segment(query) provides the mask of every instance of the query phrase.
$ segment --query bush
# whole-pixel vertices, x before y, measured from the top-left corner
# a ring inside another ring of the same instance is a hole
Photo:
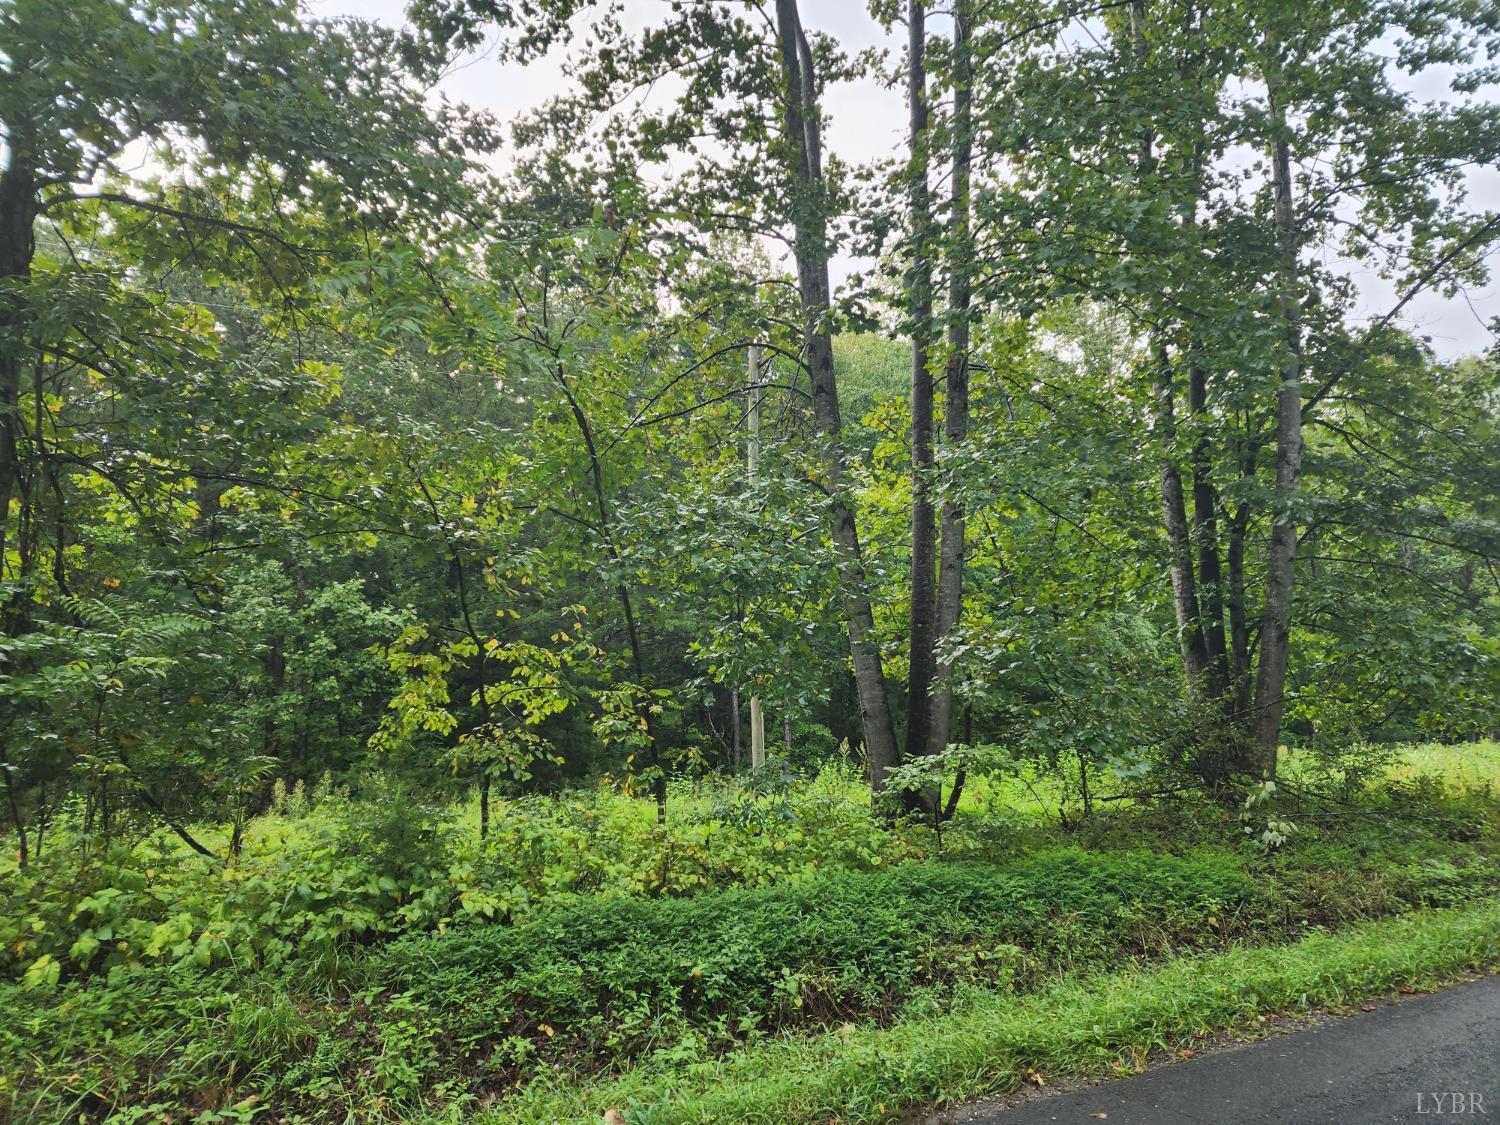
[[[8,876],[0,903],[0,962],[33,983],[53,983],[68,973],[89,974],[154,964],[206,967],[214,964],[279,965],[294,957],[315,962],[378,935],[437,924],[449,912],[450,894],[444,860],[450,829],[441,829],[411,801],[385,801],[367,805],[327,804],[307,818],[267,826],[247,839],[243,853],[233,863],[190,854],[159,839],[137,847],[118,844],[99,852],[57,846],[26,869]]]
[[[1278,853],[1178,841],[1180,854],[1053,847],[1005,864],[931,861],[797,875],[778,883],[673,898],[662,883],[654,894],[577,894],[543,887],[509,926],[457,905],[464,884],[453,881],[471,834],[422,827],[377,848],[377,809],[355,809],[356,825],[316,808],[305,818],[262,825],[247,843],[283,857],[254,877],[190,863],[153,871],[149,885],[110,897],[115,939],[139,918],[180,909],[195,918],[184,953],[95,962],[110,973],[42,988],[0,987],[0,1119],[61,1120],[80,1108],[97,1120],[188,1108],[227,1121],[265,1105],[295,1120],[382,1119],[421,1106],[473,1107],[540,1078],[646,1068],[665,1073],[775,1032],[803,1033],[833,1024],[864,1028],[946,1011],[965,996],[1013,996],[1091,971],[1255,940],[1277,941],[1418,905],[1471,900],[1500,887],[1500,869],[1485,850],[1493,829],[1467,844],[1479,807],[1398,807],[1324,821],[1305,815],[1306,829]],[[588,804],[507,805],[502,823],[510,855],[491,845],[475,852],[495,867],[472,876],[520,888],[582,870],[594,881],[626,854],[619,842],[650,822],[650,807],[601,799],[595,811],[606,826],[580,830],[575,855],[516,845],[528,835],[551,840],[550,816],[577,817]],[[773,815],[759,829],[698,802],[708,821],[669,824],[665,838],[719,824],[704,845],[710,863],[721,850],[740,857],[720,871],[747,871],[756,833],[784,840],[787,826]],[[91,912],[69,923],[66,904],[132,880],[139,855],[96,861],[83,888],[51,890],[55,924],[100,930],[105,917]],[[210,971],[195,966],[200,913],[217,910],[260,958],[235,956]],[[356,943],[357,924],[400,939],[340,958],[338,975],[303,972],[304,964]],[[442,890],[432,901],[408,893],[411,885]],[[432,919],[440,901],[458,922]],[[788,798],[811,803],[815,784]]]
[[[1493,965],[1500,954],[1500,904],[1493,901],[1450,911],[1434,911],[1360,926],[1339,934],[1313,934],[1295,943],[1174,958],[1158,966],[1060,981],[1025,997],[974,991],[955,1009],[917,1014],[888,1029],[839,1030],[818,1036],[765,1043],[692,1068],[638,1067],[618,1080],[593,1083],[538,1082],[496,1111],[463,1118],[488,1125],[597,1120],[611,1108],[625,1107],[631,1125],[695,1125],[728,1120],[753,1125],[790,1122],[885,1122],[919,1120],[927,1107],[1008,1093],[1034,1079],[1119,1077],[1137,1071],[1157,1051],[1186,1056],[1199,1050],[1211,1030],[1263,1037],[1278,1014],[1302,1014],[1447,984]]]
[[[767,796],[733,784],[673,795],[684,812],[658,826],[650,806],[602,787],[562,800],[537,797],[499,803],[489,839],[483,840],[450,809],[431,807],[417,794],[374,778],[362,801],[328,789],[312,800],[300,789],[278,794],[273,813],[252,822],[239,855],[217,861],[186,851],[175,838],[159,834],[137,845],[116,844],[101,850],[65,836],[24,871],[9,872],[0,886],[0,972],[37,983],[149,964],[275,966],[296,957],[303,966],[328,963],[349,948],[383,937],[430,930],[468,917],[510,922],[581,894],[684,896],[721,888],[809,877],[830,869],[872,869],[925,853],[924,832],[883,825],[832,776]]]
[[[368,974],[373,985],[427,1012],[447,1059],[461,1058],[484,1081],[510,1082],[548,1061],[592,1065],[687,1041],[696,1049],[792,1026],[890,1017],[920,991],[976,981],[1025,984],[1046,970],[1093,965],[1174,947],[1219,944],[1226,933],[1243,932],[1267,911],[1257,884],[1226,855],[1179,859],[1141,854],[1102,856],[1065,848],[1002,868],[959,864],[911,864],[883,872],[838,874],[794,884],[732,891],[682,902],[626,898],[582,900],[513,927],[466,927],[396,942],[375,956]]]

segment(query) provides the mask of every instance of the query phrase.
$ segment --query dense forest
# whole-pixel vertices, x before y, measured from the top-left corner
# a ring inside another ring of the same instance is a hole
[[[1500,9],[1467,0],[948,0],[846,2],[884,46],[851,48],[795,1],[415,0],[399,23],[321,18],[290,0],[5,0],[0,9],[0,986],[0,1120],[868,1120],[1036,1080],[1041,1069],[1137,1068],[1144,1053],[1267,1012],[1427,981],[1500,959],[1500,577],[1500,349],[1434,347],[1411,312],[1482,291],[1500,231],[1489,189],[1500,157]],[[826,103],[847,87],[901,95],[903,147],[875,161],[842,158]],[[562,77],[505,119],[442,93],[457,67]]]

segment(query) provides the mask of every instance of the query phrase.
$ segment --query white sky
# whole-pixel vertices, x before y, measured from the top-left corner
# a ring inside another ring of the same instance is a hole
[[[851,164],[892,156],[904,146],[906,112],[903,91],[885,89],[872,80],[835,86],[825,93],[824,108],[831,120],[825,145]],[[566,89],[559,59],[551,56],[528,68],[501,65],[482,53],[455,66],[438,88],[451,98],[508,120]],[[1447,358],[1482,352],[1497,343],[1488,326],[1500,313],[1500,279],[1449,300],[1434,293],[1422,293],[1408,305],[1403,320],[1409,328],[1429,338],[1438,355]],[[850,52],[870,46],[900,46],[888,36],[869,15],[864,0],[803,0],[803,18],[809,29],[833,34]],[[397,27],[404,22],[405,0],[306,0],[308,10],[316,17],[357,16]],[[1395,302],[1393,287],[1356,263],[1350,268],[1362,292],[1360,316],[1379,316]],[[1470,207],[1500,206],[1500,169],[1486,168],[1469,175]],[[1447,89],[1441,77],[1433,75],[1406,87],[1423,98],[1441,98]],[[627,17],[644,23],[665,0],[627,0]],[[833,262],[835,284],[852,270],[869,265],[842,256]],[[1500,274],[1499,253],[1491,259],[1493,272]]]

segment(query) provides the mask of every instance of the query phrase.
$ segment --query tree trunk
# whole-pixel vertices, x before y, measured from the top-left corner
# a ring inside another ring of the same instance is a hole
[[[36,217],[35,183],[29,168],[15,160],[16,136],[11,135],[11,166],[0,174],[0,581],[10,576],[5,573],[5,560],[11,519],[11,505],[21,489],[22,422],[19,400],[29,323],[23,290],[29,281],[35,248],[33,225]],[[0,602],[0,629],[11,636],[22,630],[29,599],[21,595],[12,603]]]
[[[759,696],[753,696],[750,700],[750,741],[751,767],[754,771],[765,766],[766,754],[765,720],[763,703]]]
[[[1212,698],[1223,703],[1231,681],[1225,630],[1224,580],[1219,549],[1218,534],[1217,491],[1213,481],[1209,438],[1200,430],[1207,417],[1207,377],[1201,366],[1194,362],[1189,365],[1189,410],[1200,429],[1194,441],[1190,462],[1193,505],[1192,530],[1197,559],[1197,587],[1200,629],[1204,645],[1207,688]]]
[[[1297,236],[1286,116],[1274,75],[1267,75],[1273,135],[1271,149],[1275,231],[1280,260],[1277,302],[1285,336],[1285,349],[1276,401],[1275,474],[1276,499],[1267,558],[1267,589],[1260,630],[1253,727],[1260,768],[1267,780],[1276,777],[1277,749],[1284,703],[1297,540],[1295,502],[1300,480],[1302,453],[1301,333],[1297,299]]]
[[[1170,572],[1174,611],[1182,663],[1190,694],[1200,697],[1209,659],[1201,628],[1191,536],[1187,519],[1182,481],[1174,459],[1176,439],[1174,399],[1175,395],[1168,356],[1164,347],[1159,347],[1155,358],[1154,425],[1161,448],[1159,480],[1164,526],[1170,551]]]
[[[794,0],[776,0],[777,28],[785,96],[784,117],[794,182],[794,197],[790,202],[794,225],[794,250],[806,339],[806,355],[820,455],[828,488],[831,537],[840,557],[840,577],[872,790],[877,794],[883,789],[886,772],[897,763],[897,750],[853,510],[847,493],[832,340],[827,320],[830,306],[829,255],[821,164],[821,128],[811,56]]]
[[[961,801],[966,782],[966,766],[960,765],[955,771],[954,780],[941,815],[942,820],[951,821],[955,815]],[[966,704],[964,710],[964,719],[962,737],[963,746],[972,746],[973,725],[972,721],[973,713],[972,704]]]
[[[933,468],[933,380],[928,364],[932,327],[932,283],[929,253],[931,210],[928,182],[929,142],[925,55],[925,10],[923,0],[908,0],[909,202],[911,214],[911,260],[907,279],[911,343],[911,489],[908,711],[904,754],[909,759],[927,753],[930,737],[935,634],[935,521],[930,491]],[[922,806],[922,794],[908,793],[905,803],[914,808]]]
[[[590,478],[597,519],[597,530],[613,562],[619,567],[621,560],[618,545],[613,537],[610,507],[605,491],[602,464],[592,424],[568,382],[560,361],[552,371],[554,381],[564,395],[585,447],[589,462]],[[654,770],[652,789],[658,823],[665,823],[666,795],[666,776],[660,748],[658,723],[650,703],[642,699],[636,709],[646,729],[649,766]],[[628,585],[622,582],[616,588],[626,626],[627,640],[637,684],[644,691],[647,687],[644,651]]]
[[[738,688],[731,688],[729,696],[729,709],[731,729],[731,757],[733,770],[737,772],[742,768],[742,751],[740,717],[739,695]]]
[[[666,798],[666,776],[660,748],[660,737],[655,713],[649,702],[642,702],[636,710],[645,723],[650,765],[653,769],[652,792],[656,810],[656,820],[660,824],[665,822]],[[617,588],[626,625],[627,638],[637,683],[643,689],[647,686],[644,653],[629,588],[622,583]]]
[[[19,768],[10,768],[3,746],[0,746],[0,771],[4,771],[4,779],[9,809],[18,840],[18,868],[25,869],[28,864],[28,843],[27,832],[17,795],[16,779],[19,774]],[[38,829],[38,850],[40,847],[40,829]]]
[[[1188,401],[1194,439],[1189,458],[1192,502],[1192,535],[1196,552],[1198,624],[1204,647],[1206,685],[1209,696],[1224,709],[1230,678],[1225,628],[1224,581],[1218,543],[1218,497],[1213,477],[1212,446],[1208,429],[1208,375],[1196,350],[1197,343],[1190,329],[1187,341]],[[1182,222],[1185,230],[1196,244],[1199,205],[1204,192],[1202,141],[1195,146],[1188,197],[1182,202]],[[1192,79],[1191,70],[1182,74],[1185,88]],[[1193,19],[1191,6],[1187,19]]]
[[[413,469],[415,482],[430,511],[435,527],[440,529],[449,563],[446,586],[455,599],[464,634],[474,646],[478,662],[477,669],[478,684],[475,695],[481,714],[481,726],[487,738],[493,737],[494,729],[490,701],[487,694],[487,678],[485,641],[477,632],[472,619],[465,564],[457,546],[446,530],[439,506],[421,473]],[[480,840],[485,840],[489,836],[491,776],[486,762],[480,775]]]
[[[972,251],[970,240],[970,174],[973,144],[970,36],[968,0],[956,0],[954,11],[953,80],[952,193],[948,251],[950,264],[948,354],[945,373],[944,440],[950,459],[966,441],[969,417],[969,369]],[[938,639],[950,638],[962,616],[965,555],[966,515],[963,500],[950,476],[941,511],[938,585],[936,599],[935,632]],[[950,662],[943,661],[937,667],[938,684],[933,700],[928,747],[930,753],[942,753],[949,741],[953,701]]]
[[[1228,613],[1230,632],[1231,718],[1242,718],[1250,707],[1251,675],[1249,615],[1246,608],[1244,561],[1245,529],[1237,513],[1230,530],[1226,557],[1228,565]]]
[[[1207,654],[1201,630],[1192,545],[1181,475],[1176,462],[1175,388],[1167,345],[1159,329],[1152,340],[1153,398],[1153,428],[1160,448],[1159,481],[1164,526],[1169,548],[1169,568],[1180,653],[1189,695],[1199,697],[1207,664]],[[1132,0],[1129,17],[1131,67],[1141,71],[1147,62],[1146,15],[1144,0]],[[1155,174],[1154,131],[1149,123],[1142,125],[1138,143],[1137,170],[1142,183],[1148,185]]]
[[[750,483],[754,483],[757,476],[760,451],[760,435],[762,403],[764,392],[760,367],[760,347],[753,345],[748,348],[749,403],[747,414],[747,473]],[[764,767],[766,746],[764,713],[761,699],[757,691],[750,698],[750,741],[752,770]]]
[[[29,170],[16,159],[17,135],[9,136],[11,166],[0,175],[0,582],[12,576],[7,574],[5,563],[12,500],[21,492],[21,419],[19,397],[29,325],[24,303],[28,296],[15,291],[28,285],[34,253],[35,185]],[[18,865],[23,868],[29,863],[27,836],[17,791],[20,767],[6,769],[7,800],[18,838]],[[0,635],[15,635],[25,630],[30,600],[23,592],[11,602],[0,597]],[[0,753],[0,766],[6,762]]]

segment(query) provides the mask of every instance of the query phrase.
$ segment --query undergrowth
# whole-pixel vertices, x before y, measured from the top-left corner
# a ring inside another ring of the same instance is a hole
[[[574,896],[507,926],[477,919],[347,953],[335,963],[119,965],[112,973],[0,992],[11,1018],[0,1035],[6,1084],[0,1097],[16,1120],[45,1121],[75,1110],[126,1121],[143,1106],[188,1106],[196,1113],[268,1109],[291,1120],[396,1119],[434,1108],[497,1105],[538,1084],[598,1082],[643,1069],[668,1074],[771,1042],[852,1028],[861,1036],[985,995],[1029,996],[1083,975],[1145,967],[1190,953],[1283,944],[1318,932],[1421,908],[1466,903],[1500,890],[1500,864],[1493,858],[1494,806],[1480,798],[1442,799],[1427,793],[1422,801],[1303,812],[1305,827],[1288,846],[1270,853],[1233,842],[1226,814],[1196,804],[1174,811],[1146,808],[1100,820],[1074,844],[1053,844],[1012,859],[925,860],[869,871],[847,870],[678,898],[623,894]]]
[[[1121,1076],[1136,1072],[1154,1052],[1186,1055],[1214,1032],[1267,1035],[1278,1016],[1339,1007],[1394,993],[1427,990],[1500,965],[1500,904],[1492,900],[1471,906],[1384,919],[1336,933],[1314,933],[1295,943],[1170,958],[1159,965],[1063,979],[1022,998],[990,990],[970,990],[941,1012],[922,1012],[885,1030],[839,1028],[809,1039],[780,1039],[684,1067],[643,1066],[617,1079],[593,1083],[539,1082],[501,1106],[463,1119],[489,1125],[595,1120],[612,1108],[630,1125],[711,1125],[728,1120],[752,1125],[909,1120],[904,1111],[1010,1092],[1026,1082],[1062,1076]]]
[[[418,807],[289,798],[250,833],[239,861],[202,864],[152,844],[8,875],[3,953],[16,983],[0,985],[0,1119],[20,1121],[394,1120],[507,1106],[541,1121],[536,1107],[651,1078],[656,1096],[683,1077],[763,1052],[817,1051],[829,1035],[863,1043],[968,1005],[1038,1004],[1078,980],[1299,943],[1372,920],[1471,903],[1500,892],[1496,807],[1489,791],[1458,793],[1429,778],[1401,779],[1355,792],[1293,784],[1278,796],[1277,813],[1297,826],[1284,846],[1268,850],[1247,840],[1235,811],[1194,798],[1114,806],[1068,830],[1015,818],[988,799],[937,838],[921,825],[887,826],[851,801],[845,778],[831,775],[769,793],[707,788],[662,827],[645,808],[601,793],[563,801],[510,802],[485,845]]]

